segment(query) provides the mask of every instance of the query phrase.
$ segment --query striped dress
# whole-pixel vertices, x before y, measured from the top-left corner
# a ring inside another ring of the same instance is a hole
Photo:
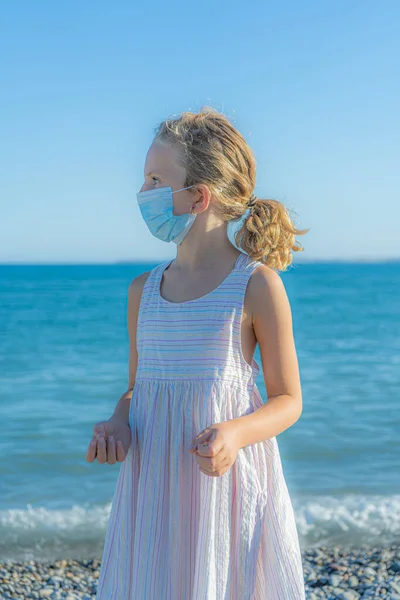
[[[103,552],[96,600],[303,600],[305,596],[301,554],[292,505],[284,477],[276,438],[241,448],[232,467],[220,477],[207,476],[200,471],[194,454],[188,452],[192,439],[207,426],[245,415],[259,408],[263,402],[255,382],[259,367],[256,361],[246,362],[241,349],[241,320],[246,287],[252,273],[260,264],[241,252],[232,271],[215,290],[199,298],[179,303],[167,301],[159,294],[163,273],[172,261],[159,265],[151,271],[143,289],[137,324],[138,365],[129,418],[132,434],[132,444],[125,460],[121,465],[112,503]]]

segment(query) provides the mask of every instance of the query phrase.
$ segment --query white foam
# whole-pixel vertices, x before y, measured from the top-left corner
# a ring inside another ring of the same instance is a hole
[[[328,545],[347,543],[354,544],[387,544],[400,542],[400,495],[388,496],[361,496],[350,495],[337,498],[327,496],[309,500],[302,504],[294,505],[299,534],[305,545],[323,544]]]
[[[26,509],[8,509],[0,511],[0,560],[10,559],[20,560],[75,556],[80,557],[100,556],[112,503],[102,506],[93,506],[88,503],[84,505],[74,505],[70,509],[56,510],[28,505]],[[327,496],[293,502],[300,540],[303,548],[319,545],[354,545],[361,544],[382,545],[400,542],[400,495],[384,497],[380,496],[349,496],[336,498]]]
[[[43,529],[61,530],[69,530],[79,528],[83,526],[101,528],[106,525],[110,513],[111,503],[98,507],[87,504],[82,506],[78,505],[74,505],[70,509],[58,510],[53,510],[42,507],[33,508],[29,503],[26,509],[8,509],[0,511],[0,525],[1,529],[9,528],[27,530]]]

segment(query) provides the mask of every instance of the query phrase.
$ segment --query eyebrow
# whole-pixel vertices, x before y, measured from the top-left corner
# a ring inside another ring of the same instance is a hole
[[[150,177],[154,175],[156,176],[160,176],[161,178],[161,174],[160,173],[150,172],[145,175]]]

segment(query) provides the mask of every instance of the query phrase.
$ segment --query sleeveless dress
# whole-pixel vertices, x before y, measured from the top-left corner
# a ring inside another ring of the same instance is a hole
[[[163,273],[172,261],[162,263],[151,271],[144,286],[138,315],[137,334],[138,364],[129,417],[133,440],[127,456],[121,466],[112,502],[105,540],[98,584],[97,600],[304,600],[305,596],[301,554],[292,505],[284,477],[276,437],[240,449],[232,467],[220,477],[207,476],[200,471],[194,454],[188,452],[192,439],[207,426],[251,413],[263,404],[255,379],[259,371],[258,362],[247,363],[241,349],[241,322],[244,298],[250,276],[260,264],[241,252],[232,271],[215,290],[197,299],[175,303],[161,297],[160,288]]]

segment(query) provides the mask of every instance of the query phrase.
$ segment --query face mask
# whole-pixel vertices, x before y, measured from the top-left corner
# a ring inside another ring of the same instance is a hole
[[[237,249],[246,254],[244,250],[236,244],[235,237],[237,233],[243,226],[246,220],[249,216],[251,211],[248,208],[243,215],[239,219],[233,220],[228,221],[227,228],[227,235],[229,240]]]
[[[152,235],[161,240],[167,242],[173,242],[179,245],[187,235],[192,226],[196,216],[192,214],[173,215],[173,193],[189,189],[195,185],[177,190],[172,191],[172,187],[165,187],[137,193],[138,204],[143,218],[148,228]]]

